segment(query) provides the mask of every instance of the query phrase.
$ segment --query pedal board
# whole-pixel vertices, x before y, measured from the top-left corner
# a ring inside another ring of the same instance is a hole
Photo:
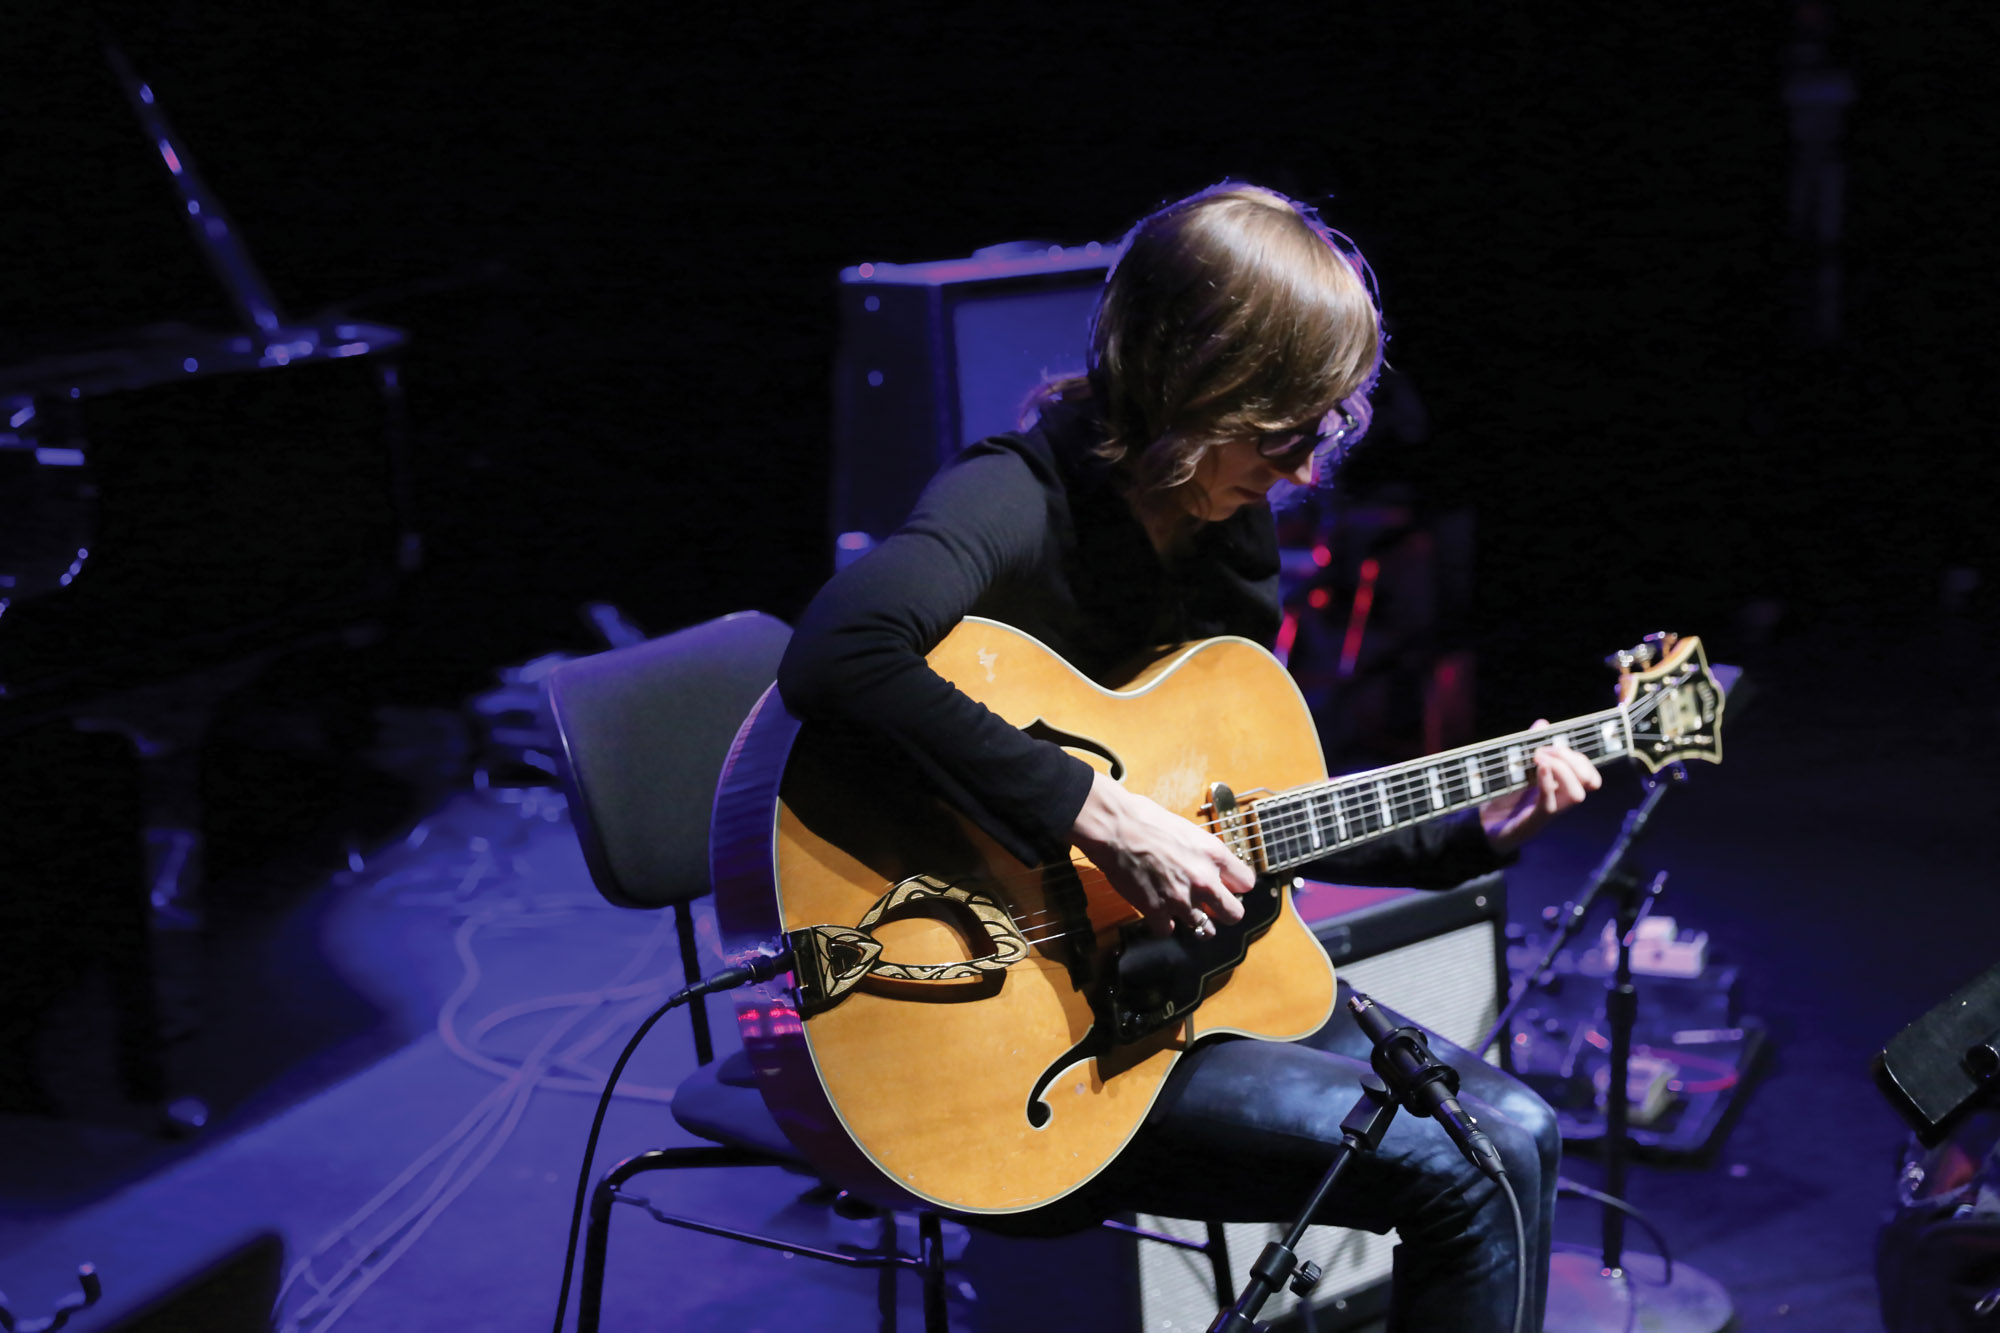
[[[1658,1159],[1703,1154],[1723,1130],[1733,1108],[1753,1080],[1769,1035],[1760,1019],[1738,1012],[1738,968],[1705,962],[1689,976],[1680,962],[1690,951],[1683,951],[1672,969],[1634,974],[1638,1012],[1627,1079],[1628,1137],[1636,1150]],[[1510,1042],[1511,1068],[1554,1107],[1565,1143],[1583,1146],[1604,1137],[1610,1046],[1604,1001],[1609,968],[1600,949],[1557,954],[1551,982],[1524,1001],[1514,1020]],[[1510,932],[1508,964],[1516,980],[1541,957],[1542,942]]]

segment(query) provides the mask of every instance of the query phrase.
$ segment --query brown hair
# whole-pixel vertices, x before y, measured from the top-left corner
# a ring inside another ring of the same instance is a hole
[[[1088,373],[1047,386],[1040,398],[1092,398],[1109,429],[1097,452],[1118,471],[1129,493],[1155,501],[1188,484],[1208,450],[1229,439],[1269,432],[1310,431],[1337,405],[1367,426],[1367,395],[1382,362],[1382,325],[1366,260],[1306,207],[1263,187],[1225,183],[1168,205],[1142,220],[1129,234],[1093,315]]]

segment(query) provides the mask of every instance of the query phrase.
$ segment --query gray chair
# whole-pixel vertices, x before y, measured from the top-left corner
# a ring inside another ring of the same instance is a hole
[[[748,611],[713,620],[664,637],[562,664],[547,676],[547,696],[561,746],[572,821],[594,882],[607,899],[624,907],[675,909],[686,979],[699,978],[691,902],[709,892],[708,827],[714,789],[740,722],[773,680],[790,632],[780,620]],[[688,1168],[774,1167],[811,1175],[812,1171],[764,1107],[749,1061],[740,1053],[716,1063],[706,1012],[697,1000],[690,1010],[698,1067],[676,1086],[672,1112],[681,1126],[710,1143],[704,1146],[651,1150],[618,1163],[601,1177],[591,1195],[579,1296],[579,1329],[594,1333],[599,1324],[611,1206],[633,1204],[669,1225],[878,1273],[878,1308],[885,1331],[895,1326],[895,1274],[908,1268],[922,1277],[926,1330],[947,1333],[945,1260],[940,1214],[919,1213],[917,1255],[900,1252],[893,1214],[821,1184],[827,1201],[852,1216],[882,1216],[882,1241],[879,1250],[828,1249],[673,1213],[625,1188],[640,1173]],[[1232,1301],[1221,1229],[1211,1224],[1204,1244],[1161,1236],[1116,1221],[1104,1224],[1209,1256],[1221,1305]]]

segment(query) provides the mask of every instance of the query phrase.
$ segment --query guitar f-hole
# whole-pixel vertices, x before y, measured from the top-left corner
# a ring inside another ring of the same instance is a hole
[[[1109,775],[1113,780],[1122,781],[1127,770],[1123,760],[1107,745],[1093,738],[1065,731],[1050,724],[1044,719],[1038,718],[1022,729],[1026,734],[1036,739],[1051,742],[1065,749],[1101,758],[1107,766]]]

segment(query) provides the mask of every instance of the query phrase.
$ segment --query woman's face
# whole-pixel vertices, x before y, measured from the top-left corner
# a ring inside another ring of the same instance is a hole
[[[1306,448],[1302,459],[1285,452],[1283,445],[1303,443],[1304,437],[1296,434],[1287,440],[1251,436],[1230,440],[1209,450],[1199,463],[1189,489],[1190,512],[1206,523],[1224,520],[1248,504],[1264,502],[1273,486],[1282,480],[1306,487],[1313,482],[1314,462],[1312,451]]]

